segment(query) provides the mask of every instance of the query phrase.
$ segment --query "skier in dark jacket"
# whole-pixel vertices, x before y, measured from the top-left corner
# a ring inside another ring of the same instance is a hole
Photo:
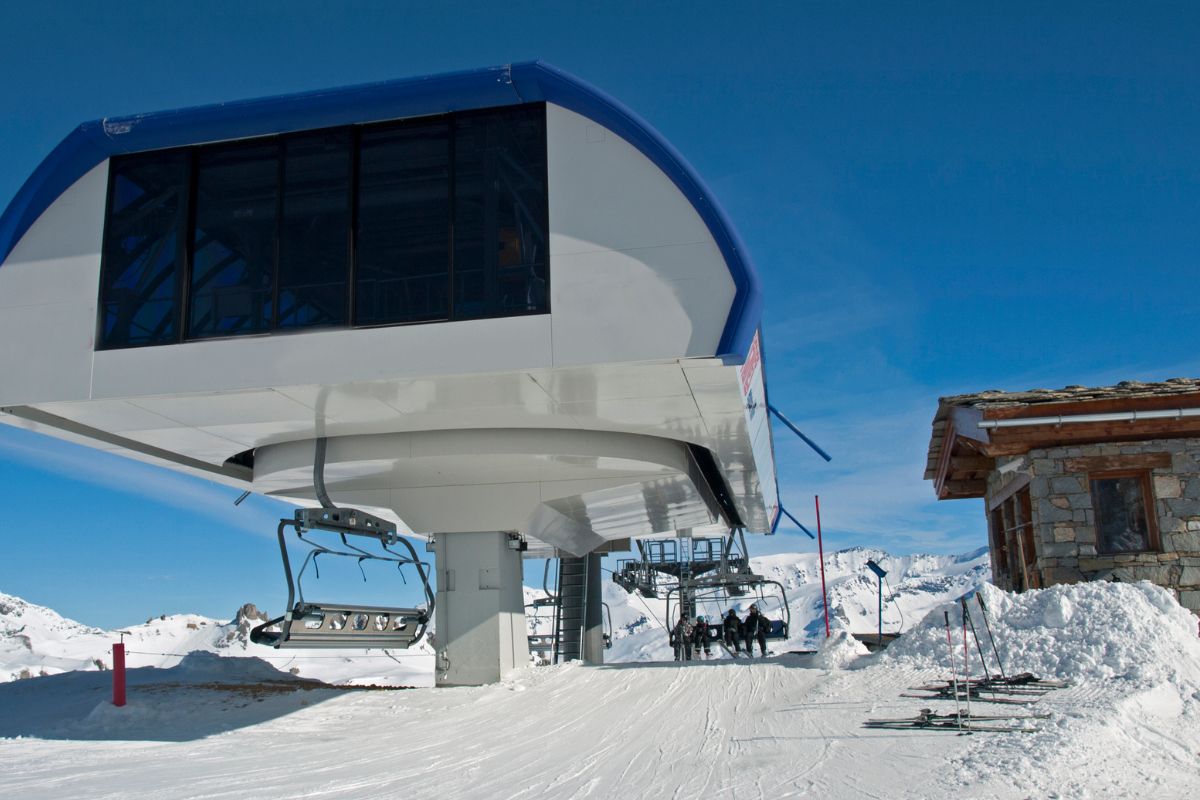
[[[694,648],[698,658],[702,649],[705,658],[711,657],[709,634],[709,626],[703,615],[697,615],[694,627]]]
[[[741,650],[742,628],[742,623],[734,609],[730,608],[723,620],[723,624],[724,642],[727,648],[732,648],[736,654],[740,654]]]
[[[771,624],[764,616],[760,615],[756,605],[751,605],[748,615],[744,622],[744,639],[748,657],[752,655],[752,641],[757,640],[760,650],[760,656],[766,657],[766,635]]]
[[[674,649],[676,661],[692,661],[693,638],[694,630],[692,625],[685,615],[682,615],[673,630],[671,638]]]

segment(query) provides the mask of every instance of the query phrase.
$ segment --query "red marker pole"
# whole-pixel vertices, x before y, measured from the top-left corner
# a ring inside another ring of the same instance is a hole
[[[126,706],[126,681],[125,658],[125,649],[122,641],[113,645],[113,697],[112,702],[114,706]]]
[[[826,634],[827,638],[830,636],[830,628],[825,576],[820,514],[819,501],[819,496],[814,496],[816,508],[816,517],[818,532],[818,540],[821,574],[823,605]]]

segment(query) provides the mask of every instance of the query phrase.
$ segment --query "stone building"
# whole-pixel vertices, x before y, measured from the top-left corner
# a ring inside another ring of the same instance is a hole
[[[1182,605],[1200,615],[1200,379],[1173,379],[1160,383],[1123,382],[1111,387],[1070,386],[1060,390],[992,391],[940,398],[932,429],[925,478],[932,481],[938,499],[984,498],[995,584],[1014,591],[1085,580],[1151,581],[1175,591]]]

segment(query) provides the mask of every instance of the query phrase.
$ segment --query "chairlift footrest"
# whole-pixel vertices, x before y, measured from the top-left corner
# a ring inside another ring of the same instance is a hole
[[[252,632],[252,639],[258,643],[280,648],[407,648],[420,638],[428,622],[427,612],[423,609],[341,604],[323,604],[305,603],[299,604],[282,618],[276,621],[280,626],[279,633],[265,630],[271,623],[260,626]]]

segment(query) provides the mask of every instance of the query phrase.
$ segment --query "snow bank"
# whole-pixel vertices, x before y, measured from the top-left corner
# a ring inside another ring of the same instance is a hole
[[[848,630],[840,628],[832,631],[830,636],[822,640],[817,652],[812,658],[811,664],[815,667],[825,669],[844,669],[849,666],[861,656],[867,654],[868,650],[863,643],[854,638]]]
[[[1086,582],[1011,595],[987,584],[980,589],[988,606],[991,627],[1007,673],[1029,672],[1073,681],[1119,679],[1149,687],[1166,681],[1200,687],[1200,639],[1197,635],[1197,618],[1179,605],[1169,591],[1147,582],[1133,583]],[[881,657],[881,664],[899,664],[950,671],[943,611],[949,611],[956,662],[962,664],[962,614],[957,603],[934,608],[917,626],[891,645]],[[995,665],[978,605],[972,597],[968,607],[993,673]],[[970,645],[972,675],[983,672],[973,639]]]
[[[139,679],[148,682],[168,682],[179,685],[212,683],[302,682],[302,679],[288,672],[284,672],[262,659],[253,657],[230,658],[204,651],[194,651],[173,667],[160,669],[148,668],[139,671]]]

